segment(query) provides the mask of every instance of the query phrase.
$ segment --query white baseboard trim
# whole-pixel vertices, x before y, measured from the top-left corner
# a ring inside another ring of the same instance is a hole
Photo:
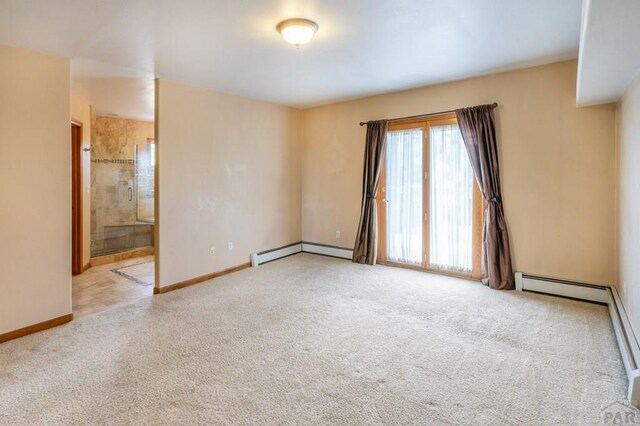
[[[313,243],[307,242],[302,242],[302,251],[304,252],[317,254],[334,257],[348,259],[352,259],[353,254],[353,250],[344,248]]]
[[[530,275],[520,272],[515,272],[516,290],[535,292],[589,301],[605,304],[609,304],[609,296],[606,290],[610,287],[597,284],[578,282],[548,277]]]
[[[333,257],[348,259],[352,259],[353,250],[349,249],[326,245],[307,242],[299,242],[279,248],[251,254],[251,263],[252,267],[256,267],[262,264],[295,254],[302,252],[310,253]]]
[[[251,256],[251,261],[252,267],[256,267],[262,264],[269,262],[288,256],[298,253],[302,251],[302,243],[295,243],[290,245],[279,248],[266,251],[259,253],[253,253]]]
[[[604,304],[608,306],[613,328],[627,375],[629,383],[627,399],[635,407],[640,408],[640,347],[623,306],[616,287],[589,283],[584,283],[554,278],[537,276],[516,272],[515,277],[517,291],[528,291],[571,298]]]
[[[640,347],[623,306],[616,287],[611,287],[608,289],[609,297],[609,303],[608,305],[612,323],[629,382],[628,394],[627,398],[631,404],[640,409]]]

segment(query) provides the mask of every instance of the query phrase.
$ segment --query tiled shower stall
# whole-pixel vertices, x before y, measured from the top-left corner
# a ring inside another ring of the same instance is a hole
[[[155,147],[153,122],[147,122],[108,116],[95,116],[92,126],[91,177],[91,258],[154,245],[154,193]]]

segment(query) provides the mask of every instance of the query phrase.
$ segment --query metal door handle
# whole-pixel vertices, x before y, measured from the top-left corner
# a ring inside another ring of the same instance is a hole
[[[128,201],[132,201],[132,189],[130,186],[128,189]]]

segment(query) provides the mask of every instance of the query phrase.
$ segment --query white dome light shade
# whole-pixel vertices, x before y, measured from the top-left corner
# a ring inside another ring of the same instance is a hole
[[[318,25],[314,22],[303,18],[296,18],[292,19],[288,19],[279,23],[276,27],[277,31],[279,32],[285,41],[298,47],[311,41],[315,33],[318,29]]]

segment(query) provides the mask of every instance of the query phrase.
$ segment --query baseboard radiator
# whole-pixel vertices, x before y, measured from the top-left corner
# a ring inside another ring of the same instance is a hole
[[[253,267],[295,254],[302,252],[310,253],[333,257],[347,259],[351,259],[352,257],[353,250],[334,246],[307,242],[299,242],[282,247],[257,253],[253,253],[251,256],[251,263]]]
[[[590,283],[586,283],[554,278],[538,276],[517,272],[515,278],[517,291],[527,291],[577,299],[607,305],[615,334],[629,382],[628,397],[629,402],[636,407],[640,408],[640,349],[639,345],[621,301],[616,287]]]

